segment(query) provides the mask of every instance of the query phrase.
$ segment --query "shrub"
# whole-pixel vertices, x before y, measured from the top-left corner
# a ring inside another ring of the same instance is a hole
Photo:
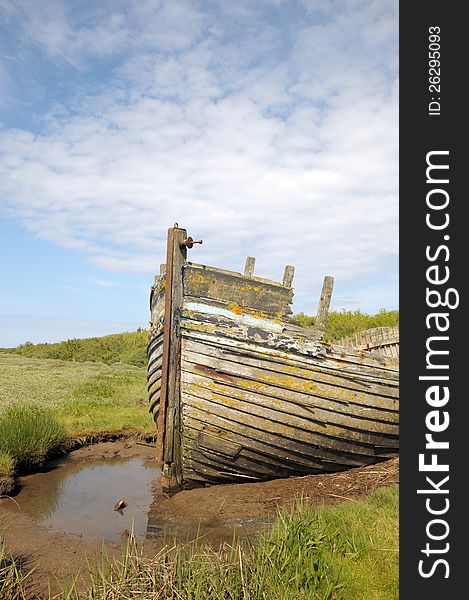
[[[325,339],[329,341],[334,341],[371,328],[399,325],[399,310],[388,311],[384,309],[373,315],[366,314],[358,310],[354,311],[347,311],[343,310],[339,312],[333,311],[329,312],[326,329],[324,335]],[[299,313],[293,316],[294,323],[304,327],[313,326],[315,322],[315,317],[306,315],[305,313]]]

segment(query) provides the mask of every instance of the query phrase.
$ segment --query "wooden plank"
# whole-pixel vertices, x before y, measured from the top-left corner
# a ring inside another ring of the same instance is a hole
[[[174,368],[177,362],[178,336],[179,324],[174,322],[172,316],[174,311],[180,308],[182,304],[182,285],[181,278],[182,268],[186,255],[186,247],[180,247],[179,243],[188,236],[186,230],[173,227],[168,230],[166,267],[164,321],[162,359],[162,375],[160,395],[160,404],[158,420],[158,431],[156,449],[156,459],[159,463],[172,462],[174,426],[174,403],[176,375]]]
[[[272,421],[260,416],[251,414],[247,417],[246,412],[217,404],[185,393],[184,414],[184,421],[192,426],[191,419],[195,419],[207,426],[213,426],[229,430],[233,423],[243,426],[246,437],[252,437],[257,440],[266,431],[278,437],[278,441],[288,453],[289,445],[295,442],[300,442],[311,447],[310,452],[314,455],[314,447],[327,451],[344,452],[351,456],[359,456],[363,455],[374,456],[374,441],[367,442],[359,436],[350,435],[347,439],[338,437],[342,432],[341,428],[325,427],[323,432],[305,430],[301,428]],[[393,439],[390,444],[397,448],[397,440]],[[376,443],[382,443],[382,437]]]
[[[282,440],[265,432],[259,437],[247,436],[244,427],[234,422],[230,422],[230,430],[210,427],[195,419],[186,419],[184,426],[184,442],[185,448],[190,453],[189,444],[197,443],[199,432],[215,431],[219,436],[241,446],[243,454],[249,453],[253,456],[261,457],[265,461],[280,465],[287,463],[289,470],[307,472],[311,467],[321,469],[323,465],[329,465],[334,471],[339,464],[347,468],[363,465],[363,456],[358,459],[344,454],[335,453],[316,448],[309,444],[302,444],[294,439],[287,448],[281,446]],[[188,454],[184,452],[187,459]]]
[[[330,276],[326,276],[324,279],[322,290],[318,306],[316,318],[315,323],[315,327],[321,330],[325,330],[326,327],[333,288],[334,278]]]
[[[306,442],[296,438],[288,440],[269,431],[257,429],[250,426],[250,422],[242,423],[218,417],[215,424],[207,424],[207,417],[203,412],[189,405],[184,408],[184,430],[187,434],[189,439],[195,439],[199,431],[217,431],[221,435],[243,446],[243,453],[248,450],[269,460],[291,463],[296,469],[305,471],[309,468],[321,469],[323,464],[332,465],[339,465],[345,469],[359,466],[374,459],[374,453],[370,451],[366,454],[359,452],[360,448],[355,445],[349,446],[349,452],[320,446],[316,443],[317,439],[313,436]]]
[[[366,455],[359,455],[355,452],[345,452],[316,446],[312,437],[307,443],[296,439],[289,440],[287,446],[284,438],[277,435],[268,430],[262,430],[251,428],[249,422],[241,423],[231,420],[217,418],[216,426],[206,422],[206,417],[203,412],[197,412],[190,406],[184,409],[183,413],[184,421],[184,430],[190,438],[196,436],[190,431],[217,431],[221,435],[243,446],[243,452],[248,449],[253,452],[281,461],[285,460],[305,469],[312,465],[318,467],[324,462],[333,465],[341,464],[346,468],[362,465]],[[370,453],[368,456],[375,456]]]
[[[184,346],[189,351],[217,358],[230,360],[242,364],[257,367],[278,373],[283,373],[294,376],[300,379],[315,381],[329,385],[387,397],[399,398],[398,380],[389,382],[386,378],[368,374],[367,369],[363,368],[363,373],[357,374],[353,364],[351,371],[346,364],[341,369],[329,368],[329,361],[321,357],[317,359],[312,359],[309,364],[289,360],[285,354],[283,360],[272,360],[272,356],[266,352],[262,352],[262,348],[252,348],[249,353],[244,346],[240,348],[235,345],[216,345],[212,339],[210,344],[196,338],[192,336],[184,336]]]
[[[182,486],[180,447],[181,443],[180,434],[180,313],[183,301],[183,290],[182,273],[187,254],[186,246],[181,243],[187,238],[187,230],[175,227],[173,242],[172,273],[172,286],[171,291],[172,295],[171,308],[172,313],[170,337],[168,376],[167,411],[165,422],[165,429],[163,461],[169,465],[168,491],[173,492],[173,486],[178,487]]]
[[[194,406],[194,397],[202,402],[195,405],[201,407],[209,407],[215,414],[225,414],[229,419],[231,410],[233,415],[244,414],[244,421],[247,414],[251,420],[255,416],[264,420],[264,426],[268,428],[278,424],[285,435],[294,439],[296,432],[303,432],[307,435],[312,434],[320,434],[339,440],[353,441],[359,444],[380,445],[384,441],[391,446],[396,446],[398,442],[398,429],[390,425],[377,427],[373,430],[358,429],[349,424],[313,420],[297,414],[291,414],[281,413],[270,405],[247,402],[245,398],[241,399],[228,395],[229,391],[224,395],[207,391],[202,378],[196,383],[184,386],[184,401],[189,396]]]
[[[235,456],[237,468],[239,464],[239,457],[246,458],[253,462],[270,467],[278,472],[283,471],[286,476],[311,473],[313,471],[320,472],[329,471],[360,466],[365,462],[373,460],[371,456],[352,459],[346,456],[319,451],[311,446],[307,446],[303,454],[292,452],[291,448],[281,448],[267,444],[245,436],[236,432],[223,430],[217,430],[219,436],[222,435],[242,447],[241,452]],[[184,429],[187,434],[184,439],[186,461],[184,466],[188,466],[195,450],[205,452],[205,456],[211,456],[215,460],[224,460],[233,470],[233,458],[217,457],[208,453],[208,449],[199,448],[198,437],[201,433],[200,429],[188,426]],[[201,427],[202,425],[196,423],[196,426]]]
[[[212,433],[199,432],[197,439],[197,447],[205,449],[227,456],[231,459],[233,459],[238,456],[242,449],[242,444],[234,443],[230,441]]]
[[[386,356],[399,358],[399,326],[390,326],[388,327],[381,327],[369,329],[344,338],[339,339],[335,344],[341,346],[355,348],[359,350],[373,350],[383,354]]]
[[[303,402],[303,398],[299,398],[292,392],[289,398],[268,395],[264,393],[259,393],[257,386],[252,386],[256,389],[248,391],[241,385],[236,387],[229,383],[213,380],[194,373],[183,371],[182,376],[185,390],[192,394],[212,399],[212,397],[231,398],[261,407],[267,407],[277,412],[276,420],[283,422],[293,414],[315,423],[322,424],[341,425],[359,430],[374,432],[381,432],[396,435],[399,433],[398,415],[389,415],[383,411],[381,417],[388,417],[388,420],[377,420],[368,413],[376,414],[377,411],[361,407],[359,411],[346,413],[330,409],[336,405],[314,398],[306,397],[307,404]]]
[[[217,346],[230,346],[249,351],[254,348],[256,351],[278,357],[280,362],[284,359],[306,363],[315,362],[314,357],[333,359],[327,362],[326,368],[342,371],[345,364],[351,373],[353,369],[359,376],[373,376],[398,381],[398,362],[374,353],[359,352],[351,348],[338,347],[332,344],[325,344],[301,335],[290,335],[288,331],[282,327],[281,333],[240,323],[228,318],[220,317],[213,318],[209,315],[183,310],[182,326],[186,335]]]
[[[224,272],[214,269],[202,268],[189,264],[184,268],[184,294],[191,297],[213,300],[242,312],[246,312],[262,316],[269,316],[280,319],[292,313],[290,306],[293,296],[291,289],[274,282],[267,282],[255,277],[248,278],[236,273]]]
[[[285,368],[271,369],[268,361],[263,362],[255,359],[248,358],[244,361],[233,355],[223,355],[214,348],[208,348],[192,345],[189,340],[185,340],[185,361],[193,363],[194,367],[183,367],[197,372],[196,365],[202,365],[209,368],[204,372],[215,378],[222,379],[239,384],[239,380],[233,381],[232,377],[242,378],[246,380],[268,385],[274,388],[283,389],[318,397],[327,398],[345,404],[356,404],[371,408],[386,409],[398,411],[398,397],[387,391],[385,386],[365,383],[344,377],[332,377],[319,371],[309,371],[299,368],[291,369]],[[200,367],[199,374],[203,373],[204,369]]]
[[[185,310],[183,314],[183,321],[182,325],[185,330],[196,333],[198,338],[200,334],[207,334],[211,336],[211,340],[216,344],[232,343],[234,344],[238,342],[248,344],[254,343],[268,351],[269,348],[277,350],[283,353],[295,353],[301,356],[315,356],[325,354],[326,350],[323,344],[306,337],[291,336],[284,332],[282,325],[273,320],[264,320],[241,314],[234,318],[230,318],[225,315],[215,314],[203,314]]]

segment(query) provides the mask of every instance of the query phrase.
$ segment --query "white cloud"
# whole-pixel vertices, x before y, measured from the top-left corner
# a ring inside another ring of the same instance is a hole
[[[50,28],[41,27],[36,12],[24,31],[36,24],[38,31],[28,35],[52,56],[67,55],[70,63],[81,68],[91,56],[112,53],[129,43],[133,49],[115,72],[115,79],[92,96],[84,94],[55,114],[49,113],[48,129],[37,135],[16,129],[0,134],[1,176],[5,206],[39,236],[87,254],[93,264],[111,271],[156,271],[164,255],[166,228],[176,220],[195,236],[204,238],[204,245],[192,251],[193,260],[241,270],[246,253],[258,256],[258,274],[280,279],[285,263],[297,265],[296,290],[299,300],[318,294],[323,275],[332,274],[343,281],[382,276],[392,256],[397,254],[397,125],[396,55],[394,2],[340,2],[341,12],[328,11],[318,24],[302,21],[289,24],[293,42],[287,47],[276,26],[251,19],[248,34],[229,38],[229,23],[220,21],[196,4],[145,2],[133,4],[125,21],[116,18],[106,26],[97,16],[91,25],[73,27],[63,6],[50,21]],[[253,14],[248,2],[229,15],[238,25]],[[308,2],[312,15],[319,5]],[[189,18],[181,18],[184,10],[190,10]],[[102,41],[86,41],[95,35]]]

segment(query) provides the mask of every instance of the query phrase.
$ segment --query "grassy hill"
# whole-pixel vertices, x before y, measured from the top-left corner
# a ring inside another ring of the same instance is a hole
[[[146,353],[147,331],[115,334],[105,336],[80,339],[71,339],[56,343],[46,343],[38,344],[26,343],[12,349],[3,350],[31,358],[52,359],[81,362],[88,361],[109,364],[122,363],[137,366],[146,366]]]

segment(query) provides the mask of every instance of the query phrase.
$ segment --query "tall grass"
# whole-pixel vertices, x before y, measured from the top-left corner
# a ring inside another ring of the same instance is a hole
[[[360,502],[350,502],[330,508],[314,509],[303,504],[292,511],[283,510],[274,529],[261,537],[258,543],[239,543],[226,544],[218,550],[195,543],[165,547],[153,559],[147,556],[131,535],[122,559],[118,561],[112,560],[103,552],[102,563],[92,572],[89,590],[81,594],[73,587],[63,591],[62,599],[115,600],[141,599],[182,600],[364,600],[394,600],[398,598],[398,563],[397,540],[398,518],[398,496],[397,487],[377,489],[369,498]]]
[[[65,430],[49,412],[38,407],[20,406],[13,406],[0,415],[0,452],[7,457],[10,457],[16,469],[41,463],[53,451],[57,449],[65,442],[66,436]]]
[[[333,311],[329,313],[327,324],[324,336],[326,340],[331,341],[337,340],[343,337],[349,336],[364,330],[377,327],[394,326],[399,325],[399,311],[395,310],[390,311],[382,309],[377,313],[373,315],[366,314],[358,310],[354,311],[347,311],[343,310],[339,312]],[[315,322],[315,317],[306,315],[305,313],[299,313],[291,318],[297,323],[302,326],[312,326]]]
[[[16,561],[5,552],[4,545],[0,538],[0,600],[26,600],[26,596],[23,584],[30,574],[23,575]]]
[[[14,470],[14,461],[12,457],[8,454],[5,452],[0,451],[0,474],[11,474]]]

